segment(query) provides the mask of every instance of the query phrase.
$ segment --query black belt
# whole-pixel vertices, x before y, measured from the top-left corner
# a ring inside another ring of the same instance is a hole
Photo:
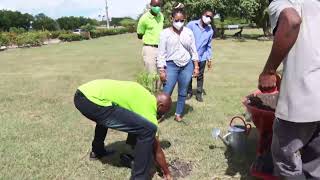
[[[148,46],[158,48],[158,45],[156,45],[144,44],[144,46]]]

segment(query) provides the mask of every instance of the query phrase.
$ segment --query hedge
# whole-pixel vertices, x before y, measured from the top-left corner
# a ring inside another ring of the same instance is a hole
[[[43,42],[49,38],[49,32],[47,31],[43,31],[45,32],[34,32],[18,33],[14,32],[2,33],[0,35],[0,45],[3,46],[16,45],[20,47],[31,46],[39,46],[43,44]]]
[[[7,34],[3,33],[1,33],[0,36],[0,46],[8,46],[10,42],[10,40]]]
[[[43,32],[29,32],[21,34],[18,35],[17,38],[16,44],[20,47],[23,47],[28,46],[26,47],[33,46],[39,46],[43,45],[44,41],[46,41],[49,37],[49,32],[45,32],[47,31]]]
[[[48,31],[39,31],[21,32],[17,32],[16,29],[12,29],[12,32],[0,32],[0,46],[4,46],[17,45],[20,47],[24,47],[39,46],[43,45],[44,41],[48,39],[54,39],[58,38],[62,41],[68,41],[66,42],[75,41],[79,41],[84,40],[90,38],[85,34],[89,34],[88,33],[84,33],[80,35],[76,34],[71,33],[73,32],[61,30],[63,31],[54,31],[50,32]],[[131,31],[129,30],[131,29],[122,27],[123,28],[105,29],[97,29],[90,32],[91,36],[91,38],[96,38],[104,36],[114,35],[127,33]]]
[[[69,33],[65,33],[67,34],[60,34],[58,38],[62,41],[68,41],[66,42],[76,41],[80,41],[86,39],[82,36],[77,34]]]
[[[112,29],[97,29],[90,32],[91,33],[91,37],[94,38],[102,37],[104,36],[115,35],[127,33],[129,32],[128,28],[116,28]]]

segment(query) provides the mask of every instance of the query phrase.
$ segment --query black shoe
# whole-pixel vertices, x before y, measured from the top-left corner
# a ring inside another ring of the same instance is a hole
[[[111,149],[107,150],[103,151],[105,152],[100,153],[96,153],[92,151],[91,151],[89,156],[90,160],[94,160],[101,159],[101,158],[113,155],[116,151]]]
[[[120,164],[125,167],[130,168],[132,169],[134,166],[134,157],[129,154],[123,154],[125,153],[121,154],[120,155]]]
[[[193,94],[192,93],[188,93],[186,99],[188,100],[192,98]]]
[[[207,95],[206,91],[203,89],[202,92],[203,90],[203,95]]]
[[[203,100],[202,95],[198,95],[197,94],[196,99],[198,102],[203,102]]]

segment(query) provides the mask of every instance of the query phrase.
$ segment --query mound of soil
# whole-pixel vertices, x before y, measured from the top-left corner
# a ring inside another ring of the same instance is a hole
[[[270,111],[275,111],[278,99],[279,93],[274,93],[276,94],[259,94],[255,96],[256,95],[249,95],[248,97],[249,105],[255,107],[259,109]]]
[[[192,166],[191,162],[185,162],[178,160],[180,159],[176,159],[172,161],[171,161],[169,165],[169,169],[173,178],[173,179],[184,178],[190,175],[192,171]]]

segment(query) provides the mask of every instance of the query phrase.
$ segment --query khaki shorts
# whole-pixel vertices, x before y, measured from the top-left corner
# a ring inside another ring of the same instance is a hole
[[[145,68],[149,73],[157,73],[157,67],[156,62],[158,54],[158,48],[149,46],[143,46],[143,48],[142,52]]]

